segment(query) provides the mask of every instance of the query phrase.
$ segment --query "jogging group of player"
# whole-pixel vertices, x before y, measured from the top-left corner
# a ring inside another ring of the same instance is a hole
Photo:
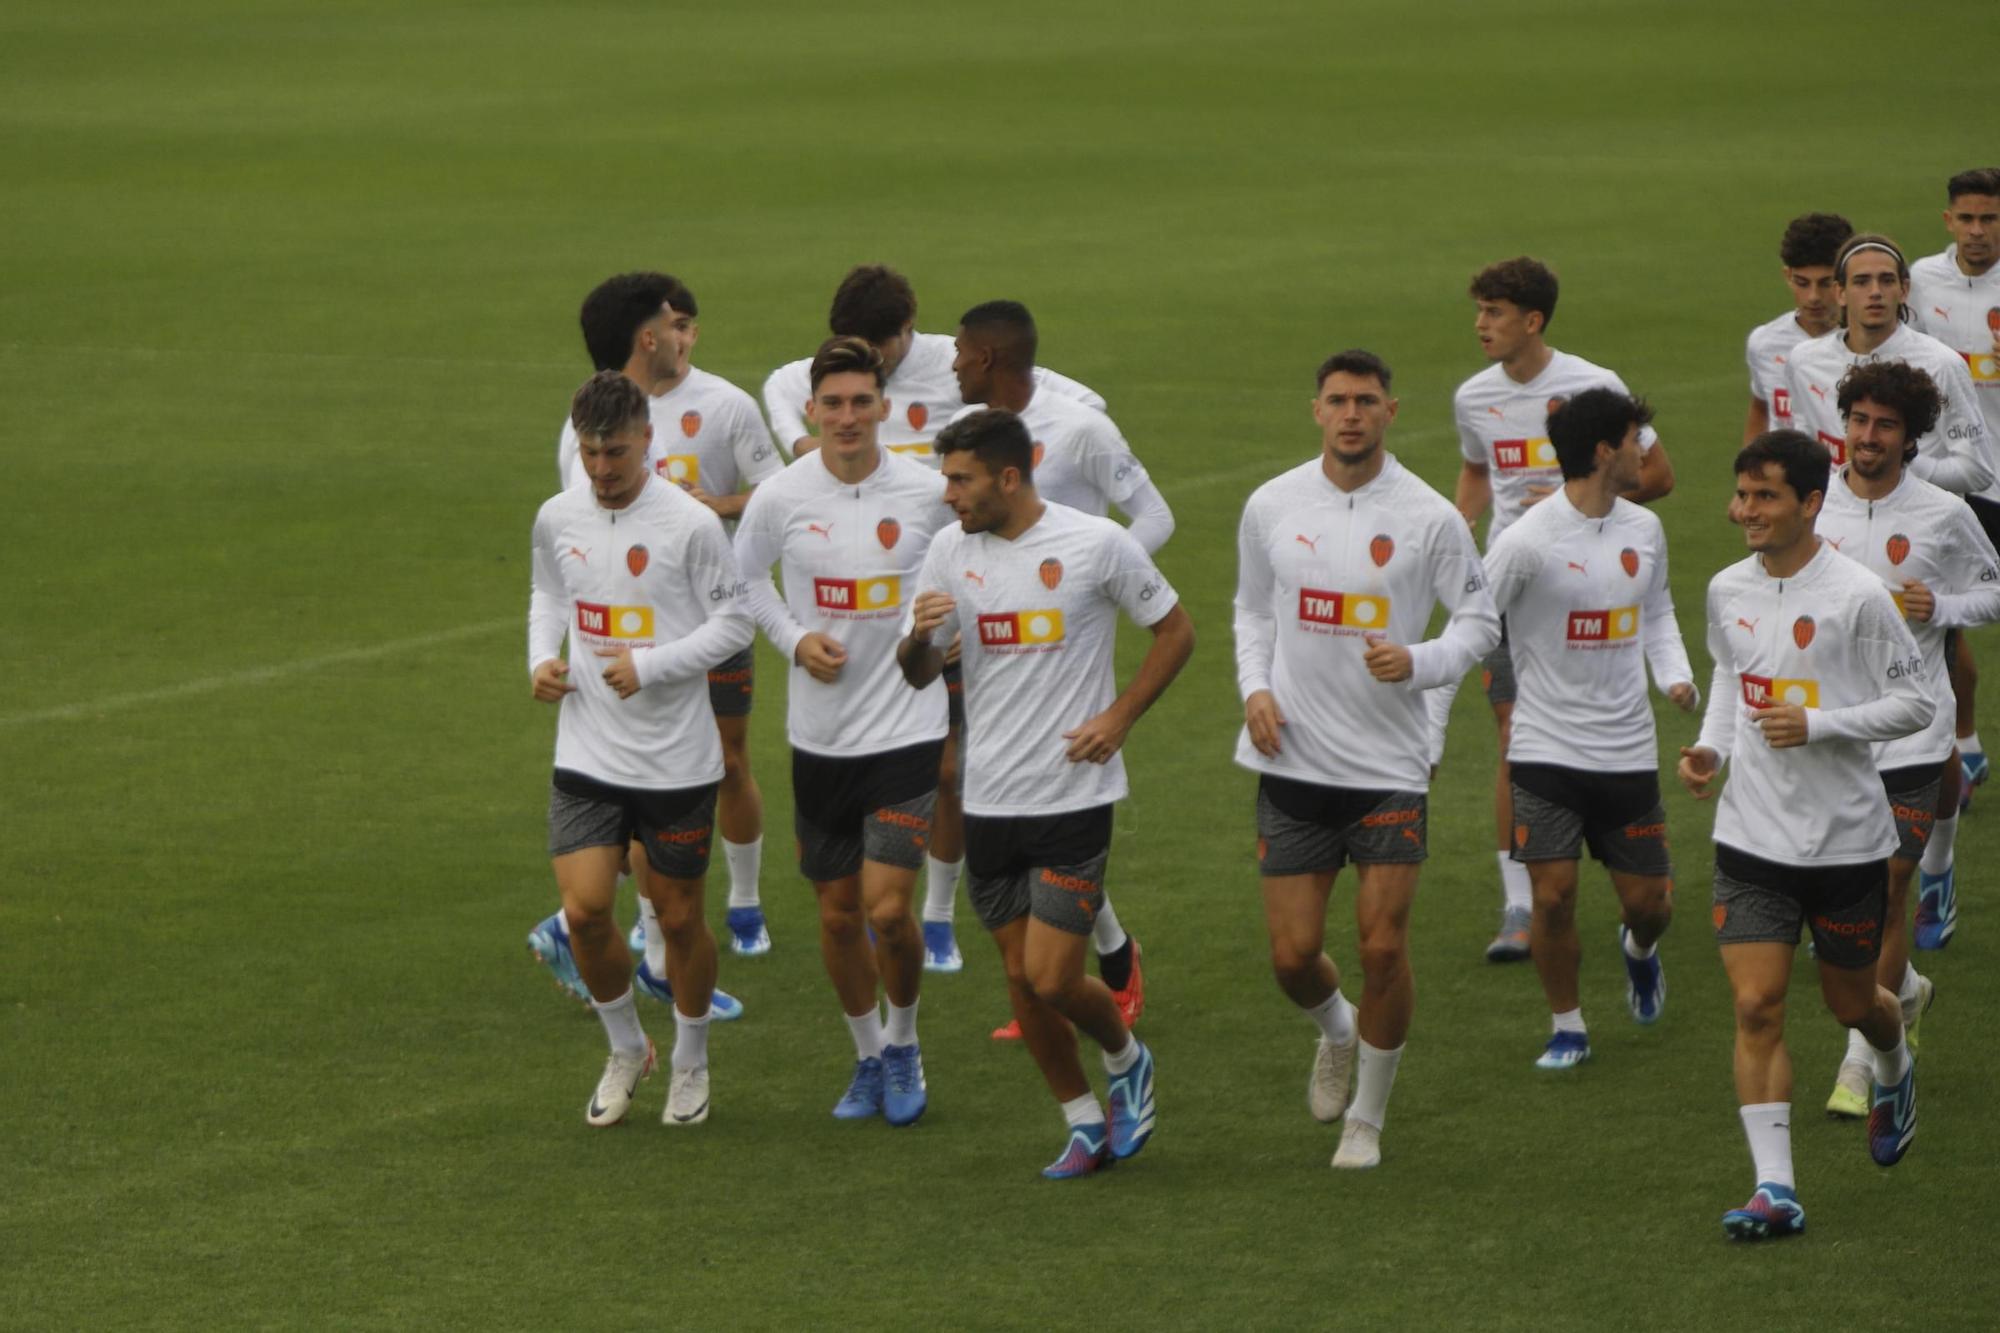
[[[618,1124],[657,1058],[634,1004],[642,989],[676,1014],[665,1123],[694,1125],[710,1111],[707,1025],[743,1011],[720,989],[703,888],[715,834],[728,864],[730,948],[749,957],[772,948],[759,892],[763,809],[746,744],[757,630],[785,657],[798,867],[817,894],[820,950],[857,1053],[835,1117],[912,1124],[927,1105],[916,1017],[923,972],[960,970],[953,910],[959,883],[1002,954],[1012,1017],[994,1037],[1022,1039],[1062,1109],[1068,1136],[1045,1176],[1076,1178],[1138,1153],[1155,1127],[1154,1055],[1132,1032],[1145,1007],[1141,957],[1104,890],[1114,803],[1127,794],[1122,742],[1192,655],[1194,626],[1153,558],[1175,530],[1172,511],[1092,391],[1037,364],[1034,319],[1011,300],[975,305],[950,336],[916,332],[914,291],[893,269],[860,267],[835,292],[828,341],[767,379],[763,403],[691,365],[699,308],[684,283],[660,273],[625,273],[589,293],[580,320],[596,373],[576,392],[558,449],[562,491],[535,518],[527,661],[535,698],[560,705],[548,828],[561,908],[531,932],[530,947],[601,1017],[612,1051],[586,1111],[590,1125]],[[1553,1017],[1538,1067],[1559,1072],[1589,1059],[1574,913],[1582,850],[1604,864],[1617,897],[1631,1017],[1655,1023],[1667,996],[1657,945],[1673,910],[1649,681],[1687,712],[1703,706],[1673,613],[1663,526],[1645,506],[1675,484],[1648,407],[1612,372],[1547,344],[1558,282],[1536,259],[1486,267],[1469,287],[1487,365],[1454,395],[1462,468],[1449,501],[1384,449],[1398,409],[1391,368],[1367,350],[1337,352],[1319,367],[1312,406],[1321,452],[1251,494],[1239,525],[1234,651],[1246,718],[1235,759],[1257,773],[1256,846],[1274,975],[1319,1030],[1307,1091],[1312,1115],[1344,1123],[1333,1167],[1373,1167],[1414,1000],[1406,931],[1427,841],[1427,795],[1457,684],[1478,663],[1502,743],[1494,806],[1503,914],[1488,960],[1533,959]],[[1824,213],[1794,219],[1779,251],[1795,308],[1750,332],[1751,401],[1729,514],[1751,553],[1709,583],[1705,617],[1713,674],[1698,742],[1679,751],[1678,780],[1703,799],[1728,764],[1715,819],[1714,928],[1736,1005],[1735,1077],[1757,1185],[1722,1224],[1738,1240],[1798,1234],[1783,1005],[1801,929],[1809,931],[1826,1005],[1851,1034],[1828,1113],[1865,1119],[1871,1157],[1893,1166],[1913,1142],[1918,1025],[1935,992],[1909,958],[1953,936],[1955,819],[1987,768],[1972,722],[1973,663],[1960,629],[2000,620],[2000,496],[1990,444],[2000,400],[2000,168],[1962,172],[1947,185],[1949,249],[1911,265],[1894,242]],[[1323,943],[1331,887],[1353,862],[1360,997],[1351,1003]],[[1112,651],[1120,613],[1151,635],[1137,674],[1118,689]],[[628,949],[612,911],[623,876],[634,876],[642,915]],[[1078,1029],[1100,1048],[1109,1086],[1100,1104],[1079,1058]],[[1484,558],[1471,529],[1490,510]]]

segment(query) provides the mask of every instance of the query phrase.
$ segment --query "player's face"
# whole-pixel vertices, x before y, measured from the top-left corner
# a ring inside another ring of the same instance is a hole
[[[906,323],[899,333],[883,342],[875,344],[882,357],[885,376],[892,376],[910,351],[914,340],[913,323]]]
[[[847,371],[827,375],[820,383],[808,407],[807,417],[818,427],[822,448],[831,450],[836,457],[849,461],[875,451],[878,427],[889,415],[889,402],[871,372]]]
[[[1906,424],[1896,411],[1866,398],[1852,404],[1845,417],[1845,439],[1850,464],[1857,475],[1872,481],[1900,473],[1908,435]]]
[[[585,434],[579,436],[580,459],[598,502],[606,508],[622,508],[635,498],[647,479],[647,454],[652,435],[651,422],[638,421],[604,436]]]
[[[1829,331],[1836,324],[1839,306],[1838,289],[1832,265],[1815,265],[1783,268],[1795,304],[1796,315],[1801,325],[1814,334]]]
[[[1802,501],[1785,478],[1783,469],[1774,463],[1764,463],[1758,471],[1738,474],[1729,513],[1732,520],[1743,526],[1747,547],[1754,552],[1777,551],[1790,549],[1810,533],[1822,497],[1816,491]]]
[[[959,517],[963,530],[968,533],[987,531],[1002,526],[1012,514],[1011,499],[1018,489],[1019,473],[1009,466],[995,473],[970,450],[956,450],[942,455],[940,469],[946,483],[945,501]]]
[[[1491,361],[1508,361],[1523,352],[1541,329],[1543,319],[1539,312],[1529,312],[1508,300],[1476,300],[1475,330],[1485,355]]]
[[[698,322],[691,316],[667,306],[660,315],[646,325],[642,333],[648,356],[650,372],[656,380],[678,382],[688,371],[692,351],[698,338]]]
[[[1982,271],[2000,259],[2000,195],[1965,194],[1951,201],[1944,214],[1945,225],[1957,245],[1959,261],[1975,270]]]
[[[1612,452],[1606,466],[1608,480],[1615,491],[1623,492],[1635,489],[1640,480],[1643,457],[1640,445],[1640,427],[1633,423],[1627,429],[1619,444]]]
[[[1380,450],[1388,428],[1395,417],[1399,401],[1389,397],[1376,376],[1336,370],[1327,376],[1314,400],[1313,414],[1322,431],[1323,450],[1339,462],[1350,465],[1363,463]]]
[[[991,385],[991,351],[969,337],[962,326],[954,340],[955,354],[951,367],[958,384],[961,398],[969,405],[989,402]]]
[[[1907,295],[1907,286],[1900,274],[1895,257],[1880,250],[1862,250],[1848,259],[1845,283],[1840,287],[1841,299],[1846,311],[1849,326],[1874,331],[1890,328],[1897,322],[1899,308]]]

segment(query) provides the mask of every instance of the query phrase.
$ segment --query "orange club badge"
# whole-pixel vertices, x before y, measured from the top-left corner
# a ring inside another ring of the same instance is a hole
[[[1372,538],[1369,547],[1370,558],[1378,568],[1386,566],[1393,556],[1396,544],[1388,534],[1378,534]]]
[[[1064,572],[1061,562],[1057,559],[1049,558],[1040,563],[1038,574],[1044,586],[1050,590],[1056,589],[1060,583]]]
[[[1910,540],[1906,534],[1898,532],[1888,538],[1886,544],[1886,553],[1891,565],[1900,566],[1909,555],[1911,548]]]
[[[1815,636],[1816,626],[1812,616],[1804,615],[1795,620],[1792,630],[1792,636],[1797,647],[1801,650],[1808,648]]]
[[[644,544],[635,544],[629,548],[626,554],[626,564],[632,576],[637,577],[642,576],[649,563],[649,550]]]
[[[924,430],[928,420],[928,410],[925,404],[918,402],[909,405],[906,411],[906,419],[911,428],[917,430]]]
[[[1038,470],[1042,463],[1045,453],[1045,445],[1038,440],[1033,442],[1031,454],[1031,467]]]
[[[702,415],[697,411],[691,410],[683,413],[680,419],[680,428],[684,438],[693,439],[699,434],[702,424]]]
[[[1628,547],[1621,550],[1619,559],[1621,567],[1629,577],[1637,578],[1640,567],[1640,558],[1635,549]]]
[[[900,539],[901,529],[899,521],[892,517],[886,517],[878,523],[876,533],[879,542],[884,549],[893,549]]]
[[[1547,399],[1546,410],[1547,414],[1553,414],[1564,405],[1567,401],[1566,397],[1554,396]]]

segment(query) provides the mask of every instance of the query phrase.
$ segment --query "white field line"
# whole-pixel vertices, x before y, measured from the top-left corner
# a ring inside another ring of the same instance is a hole
[[[511,616],[318,656],[197,678],[177,685],[120,694],[33,711],[0,716],[0,728],[92,718],[100,714],[191,697],[237,687],[252,686],[331,667],[366,662],[490,634],[504,628],[520,629],[525,623],[519,616]]]

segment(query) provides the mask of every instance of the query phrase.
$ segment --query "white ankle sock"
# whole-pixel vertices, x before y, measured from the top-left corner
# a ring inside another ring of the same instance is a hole
[[[1062,1104],[1062,1109],[1067,1125],[1073,1128],[1104,1125],[1106,1121],[1105,1112],[1093,1094],[1088,1092],[1073,1100]]]
[[[671,1067],[677,1072],[707,1065],[707,1040],[710,1016],[707,1012],[698,1018],[690,1018],[676,1011],[676,1038],[671,1059]]]
[[[1894,1048],[1884,1051],[1871,1048],[1874,1081],[1888,1088],[1900,1083],[1909,1070],[1910,1058],[1907,1043],[1900,1029]]]
[[[763,839],[761,835],[750,842],[740,844],[723,839],[724,856],[729,876],[730,886],[727,905],[732,908],[760,906],[759,884]]]
[[[1093,924],[1092,935],[1094,951],[1101,956],[1114,953],[1125,945],[1127,935],[1117,918],[1107,892],[1104,897],[1101,909]]]
[[[1355,1007],[1336,989],[1333,995],[1318,1007],[1305,1012],[1317,1024],[1322,1034],[1331,1044],[1344,1045],[1355,1039]]]
[[[1850,1029],[1846,1049],[1842,1062],[1872,1067],[1872,1049],[1858,1029]]]
[[[915,1045],[917,1041],[916,1022],[919,999],[914,999],[907,1008],[898,1007],[891,1001],[885,1001],[887,1016],[882,1038],[884,1045],[901,1046]]]
[[[612,1051],[627,1056],[642,1056],[646,1048],[646,1037],[637,1014],[634,990],[628,987],[624,994],[614,1000],[603,1002],[593,1001],[593,1005],[604,1028]]]
[[[1358,1071],[1354,1099],[1347,1112],[1347,1118],[1371,1125],[1380,1132],[1385,1118],[1387,1103],[1403,1050],[1402,1046],[1389,1050],[1381,1050],[1363,1039],[1359,1043]]]
[[[1741,1106],[1740,1115],[1752,1155],[1758,1184],[1772,1183],[1795,1188],[1790,1139],[1790,1103],[1763,1103]]]
[[[1976,732],[1957,738],[1957,747],[1962,754],[1983,754],[1983,748]]]
[[[1524,913],[1531,911],[1532,901],[1531,882],[1527,866],[1523,863],[1512,860],[1509,852],[1501,851],[1496,853],[1502,881],[1504,905],[1509,909],[1517,909]]]
[[[1954,812],[1948,817],[1940,816],[1935,819],[1919,863],[1921,873],[1940,876],[1953,865],[1955,838],[1959,816]]]
[[[1905,970],[1898,990],[1898,1000],[1906,1006],[1913,1004],[1918,997],[1920,977],[1912,965],[1906,962]]]
[[[1637,944],[1635,935],[1628,929],[1624,936],[1623,944],[1626,955],[1636,960],[1645,960],[1654,957],[1657,952],[1657,940],[1654,944],[1641,947]]]
[[[1102,1058],[1107,1074],[1115,1076],[1127,1072],[1138,1060],[1141,1048],[1137,1040],[1128,1034],[1125,1046],[1116,1053],[1105,1051]]]
[[[656,979],[665,980],[667,976],[666,949],[663,931],[660,927],[655,906],[650,898],[641,893],[639,900],[640,912],[644,930],[644,950],[647,969]]]
[[[923,921],[948,922],[953,920],[959,878],[964,866],[964,859],[947,862],[932,856],[926,856],[926,893],[922,916]]]
[[[1552,1033],[1570,1032],[1587,1035],[1587,1029],[1582,1016],[1581,1008],[1577,1007],[1570,1010],[1552,1013]]]
[[[881,1017],[878,1010],[872,1008],[864,1015],[845,1015],[859,1059],[879,1058],[883,1044],[883,1030]]]

